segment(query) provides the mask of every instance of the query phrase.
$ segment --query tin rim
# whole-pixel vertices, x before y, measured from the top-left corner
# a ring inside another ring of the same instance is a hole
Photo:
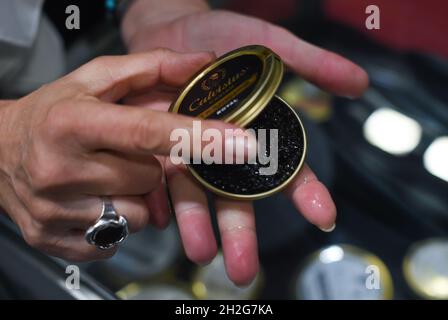
[[[253,55],[258,57],[263,63],[263,71],[258,82],[249,98],[248,98],[234,111],[219,120],[232,123],[243,127],[252,121],[264,108],[274,96],[282,80],[284,69],[283,63],[279,57],[270,49],[260,45],[250,45],[232,51],[222,56],[192,77],[186,86],[181,89],[181,93],[176,100],[170,107],[169,111],[177,113],[186,96],[204,77],[208,73],[228,61],[244,55]]]
[[[192,175],[205,187],[212,192],[217,195],[236,200],[255,200],[263,198],[279,192],[287,187],[290,182],[294,179],[303,166],[305,160],[307,149],[307,142],[306,133],[302,122],[300,118],[294,109],[284,100],[276,95],[272,98],[279,100],[292,111],[300,126],[301,131],[303,136],[303,150],[301,158],[296,168],[292,174],[283,182],[276,187],[272,189],[260,193],[252,194],[240,194],[224,191],[214,186],[205,180],[189,165],[187,166]]]

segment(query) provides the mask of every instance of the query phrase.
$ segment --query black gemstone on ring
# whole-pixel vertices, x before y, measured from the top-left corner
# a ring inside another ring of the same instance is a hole
[[[121,225],[111,224],[106,227],[102,229],[97,231],[93,239],[96,245],[102,247],[107,247],[111,245],[112,244],[116,243],[126,236],[126,229]]]

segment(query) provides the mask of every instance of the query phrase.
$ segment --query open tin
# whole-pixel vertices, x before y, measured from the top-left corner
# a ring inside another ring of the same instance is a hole
[[[249,129],[278,129],[278,144],[277,169],[275,173],[270,175],[261,175],[259,169],[264,166],[257,159],[257,163],[231,164],[191,164],[187,165],[193,176],[204,186],[215,194],[229,198],[241,200],[252,200],[262,198],[273,194],[283,189],[292,181],[303,165],[306,152],[306,137],[304,128],[300,119],[293,109],[283,100],[275,94],[282,80],[284,68],[282,61],[274,52],[264,46],[254,45],[237,49],[226,54],[202,69],[188,82],[170,108],[171,112],[177,113],[202,119],[217,119]]]

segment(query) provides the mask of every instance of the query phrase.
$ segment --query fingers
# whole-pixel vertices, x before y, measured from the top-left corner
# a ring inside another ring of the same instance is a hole
[[[118,56],[108,56],[97,58],[86,64],[65,77],[63,79],[61,83],[76,83],[81,84],[84,89],[86,94],[98,97],[106,101],[116,101],[131,92],[139,92],[146,91],[153,86],[157,84],[165,84],[169,86],[177,87],[182,85],[187,81],[189,77],[207,63],[215,57],[210,53],[194,53],[182,54],[166,49],[157,49],[146,53]]]
[[[134,106],[145,107],[160,111],[168,111],[170,105],[176,98],[177,92],[166,91],[158,90],[153,90],[148,93],[139,94],[131,96],[127,96],[124,100],[125,104]]]
[[[255,220],[253,208],[251,202],[235,201],[216,197],[215,202],[224,258],[227,273],[230,279],[236,284],[242,286],[250,284],[257,274],[259,269],[258,252],[257,240],[255,228]]]
[[[35,198],[32,200],[24,203],[34,223],[40,225],[48,230],[71,229],[80,229],[85,230],[94,224],[100,217],[102,210],[103,203],[100,197],[90,197],[85,197],[61,199]],[[114,196],[110,197],[117,212],[128,220],[129,227],[131,232],[137,232],[147,225],[149,218],[149,213],[143,198],[139,196]]]
[[[162,36],[154,38],[159,45],[163,44],[180,49],[215,50],[219,55],[236,48],[253,44],[260,44],[272,49],[281,57],[283,61],[299,75],[321,87],[338,95],[352,97],[360,96],[368,85],[368,76],[363,69],[346,59],[336,54],[313,45],[299,38],[285,29],[256,18],[225,11],[213,11],[188,19],[179,32],[184,37],[189,36],[188,40],[181,44],[172,41],[168,36],[172,30],[162,31]],[[208,30],[201,34],[207,41],[198,41],[197,33],[202,31],[197,25],[208,26],[213,32],[211,37]],[[243,29],[246,32],[238,32]]]
[[[150,193],[144,196],[144,199],[147,206],[151,215],[150,223],[156,227],[162,229],[166,228],[169,224],[171,216],[168,201],[166,186],[165,182],[161,181],[158,187]]]
[[[114,196],[110,198],[118,214],[125,217],[128,222],[129,232],[133,233],[137,232],[141,230],[146,226],[147,226],[150,218],[150,213],[143,198],[138,196]]]
[[[184,143],[183,139],[189,139],[185,142],[193,153],[199,149],[197,156],[201,156],[200,152],[202,148],[192,148],[193,141],[205,145],[210,142],[201,140],[202,133],[206,131],[212,131],[218,134],[221,139],[226,138],[225,129],[236,130],[236,126],[220,121],[208,120],[200,121],[195,118],[143,108],[129,106],[125,107],[112,104],[84,100],[81,102],[67,102],[60,106],[54,107],[47,116],[45,125],[43,127],[44,134],[65,147],[71,144],[75,146],[79,145],[91,151],[100,150],[112,150],[128,154],[147,154],[170,155],[173,146]],[[245,149],[256,148],[256,142],[249,138]],[[221,146],[227,146],[225,141],[221,141]],[[246,136],[242,131],[242,138],[246,140]]]
[[[268,24],[262,35],[262,43],[271,48],[282,57],[285,63],[293,69],[297,73],[309,81],[323,88],[341,96],[354,97],[361,96],[368,86],[368,75],[364,70],[355,64],[341,56],[313,45],[297,37],[293,34],[285,29],[274,25]]]
[[[115,250],[98,250],[95,246],[88,244],[85,238],[85,232],[90,226],[94,225],[101,215],[102,209],[102,202],[100,198],[95,197],[55,202],[42,200],[37,204],[27,205],[28,210],[34,210],[30,211],[27,219],[22,219],[20,225],[25,239],[30,245],[39,249],[51,255],[61,257],[71,261],[83,261],[108,258],[114,254]],[[142,229],[147,225],[149,218],[149,213],[142,197],[111,197],[112,201],[117,213],[127,219],[130,232],[133,233]]]
[[[162,169],[159,161],[152,156],[127,156],[106,152],[98,152],[90,154],[85,162],[78,164],[84,169],[79,171],[79,178],[75,179],[72,177],[71,181],[66,181],[74,191],[80,191],[84,194],[104,196],[111,195],[145,195],[154,190],[162,182]]]
[[[206,196],[202,190],[190,177],[185,167],[174,166],[167,161],[166,166],[167,181],[169,186],[172,201],[181,237],[187,257],[195,263],[204,264],[210,262],[215,256],[217,252],[217,246],[211,223]]]
[[[31,242],[24,236],[28,243],[32,246],[49,255],[61,258],[71,262],[79,262],[99,260],[107,259],[113,256],[116,252],[118,248],[116,247],[105,250],[100,249],[87,243],[85,239],[84,232],[77,230],[67,230],[62,233],[45,233],[39,234],[39,238],[38,242]]]
[[[43,226],[30,220],[26,227],[21,226],[22,233],[25,240],[29,245],[49,255],[54,256],[73,262],[89,261],[106,259],[112,257],[116,252],[118,248],[112,248],[108,250],[100,250],[95,246],[89,245],[85,239],[84,231],[74,229],[67,230],[59,229],[50,231]]]
[[[336,217],[336,207],[327,188],[320,182],[310,168],[305,164],[293,182],[288,187],[285,193],[291,199],[298,211],[300,211],[309,222],[324,230],[331,230],[334,228]]]
[[[56,149],[50,151],[45,148],[37,148],[27,154],[23,162],[23,169],[26,174],[21,175],[21,182],[26,184],[27,188],[23,188],[23,191],[33,192],[34,194],[43,193],[86,195],[143,195],[153,190],[160,183],[162,176],[162,169],[159,162],[152,155],[127,155],[105,151],[83,153],[63,152]]]
[[[166,157],[156,157],[160,164],[164,173],[160,182],[156,188],[148,194],[143,197],[148,208],[151,213],[151,218],[150,223],[157,228],[162,229],[166,228],[169,225],[171,217],[171,210],[169,202],[168,193],[168,188],[166,180],[165,169],[165,165]]]

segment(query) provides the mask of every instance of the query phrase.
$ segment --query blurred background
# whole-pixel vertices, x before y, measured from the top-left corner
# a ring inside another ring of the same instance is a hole
[[[112,260],[81,264],[82,289],[75,293],[64,290],[66,262],[44,256],[24,244],[13,225],[5,217],[0,217],[0,251],[4,257],[0,258],[0,298],[227,299],[448,299],[448,19],[448,2],[441,0],[416,1],[312,0],[262,0],[252,1],[223,0],[210,2],[214,8],[224,8],[259,17],[284,26],[305,40],[337,52],[363,66],[370,75],[370,87],[363,97],[355,100],[331,96],[293,74],[286,74],[279,94],[294,107],[304,120],[309,142],[308,162],[320,178],[330,189],[338,208],[337,229],[328,234],[307,223],[281,194],[255,202],[261,266],[262,270],[253,284],[246,288],[237,288],[226,277],[221,254],[209,266],[197,267],[185,258],[174,221],[164,232],[150,228],[131,236]],[[65,61],[64,73],[99,55],[124,53],[117,26],[105,9],[103,1],[79,1],[83,27],[75,33],[65,29],[65,6],[77,2],[48,0],[44,5],[48,23],[53,24],[59,32],[64,44],[58,59]],[[365,25],[365,7],[375,3],[380,9],[381,30],[366,30]]]

